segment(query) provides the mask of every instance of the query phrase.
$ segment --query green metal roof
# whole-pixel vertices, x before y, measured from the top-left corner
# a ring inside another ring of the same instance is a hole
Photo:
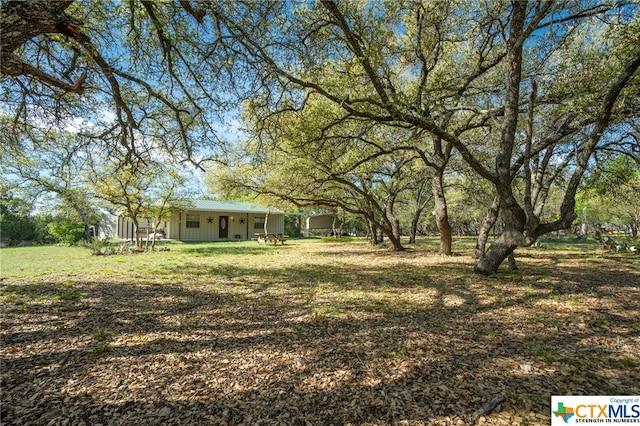
[[[284,212],[278,209],[271,207],[271,208],[260,206],[254,203],[233,201],[211,200],[191,200],[191,205],[187,210],[200,211],[212,211],[221,212],[244,213],[260,213],[283,214]]]

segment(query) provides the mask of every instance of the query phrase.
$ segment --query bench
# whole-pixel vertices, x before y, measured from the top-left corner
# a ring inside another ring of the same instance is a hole
[[[286,234],[278,233],[256,233],[255,235],[258,243],[262,243],[266,245],[270,241],[276,244],[279,242],[283,245],[287,238]]]

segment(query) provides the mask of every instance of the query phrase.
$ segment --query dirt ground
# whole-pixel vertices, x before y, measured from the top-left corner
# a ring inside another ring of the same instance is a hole
[[[7,425],[388,425],[470,425],[475,410],[500,395],[506,399],[497,409],[476,419],[476,424],[545,425],[550,423],[550,395],[640,395],[640,257],[586,256],[572,252],[531,250],[520,256],[520,270],[488,278],[470,273],[473,262],[466,254],[448,258],[416,249],[403,253],[387,253],[362,245],[332,245],[304,251],[291,246],[272,250],[263,256],[288,258],[272,267],[251,265],[231,269],[232,259],[201,255],[191,263],[155,268],[151,273],[77,274],[19,278],[1,277],[1,423]]]

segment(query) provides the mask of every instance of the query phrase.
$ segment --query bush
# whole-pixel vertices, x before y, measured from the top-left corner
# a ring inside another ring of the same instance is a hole
[[[90,250],[92,255],[110,255],[115,253],[114,248],[110,244],[108,240],[102,240],[97,238],[93,238],[90,242],[85,242],[82,246]]]
[[[61,243],[71,245],[79,241],[84,237],[85,225],[83,222],[76,221],[69,219],[63,219],[57,222],[50,222],[48,225],[49,232]]]

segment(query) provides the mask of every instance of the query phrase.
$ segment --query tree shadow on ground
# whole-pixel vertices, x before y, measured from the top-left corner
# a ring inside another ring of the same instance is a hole
[[[469,275],[463,265],[440,265],[417,269],[412,265],[365,265],[356,263],[341,266],[305,264],[278,268],[239,266],[232,273],[207,265],[189,264],[177,271],[159,265],[154,274],[176,279],[174,283],[74,281],[3,285],[3,293],[23,300],[25,309],[16,309],[15,301],[2,304],[2,420],[9,423],[47,423],[181,424],[392,424],[404,421],[428,425],[448,416],[453,425],[457,419],[468,422],[473,411],[500,393],[507,399],[502,413],[490,416],[486,421],[514,423],[524,418],[532,424],[548,424],[550,394],[638,394],[640,379],[631,354],[639,352],[638,330],[640,302],[637,285],[638,274],[628,271],[592,271],[582,266],[544,269],[544,278],[524,271],[488,278]]]

